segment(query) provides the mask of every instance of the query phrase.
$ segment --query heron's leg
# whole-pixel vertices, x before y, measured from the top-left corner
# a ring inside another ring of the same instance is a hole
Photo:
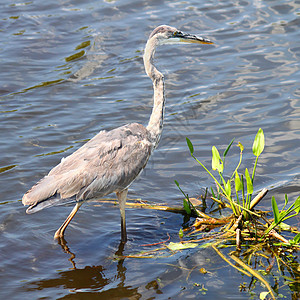
[[[125,210],[127,195],[128,189],[126,189],[120,192],[116,192],[119,204],[121,216],[121,241],[125,243],[127,240],[126,225],[125,214]]]
[[[83,202],[77,202],[75,206],[69,215],[59,229],[55,232],[54,239],[58,239],[64,236],[64,232],[68,225],[79,209]]]

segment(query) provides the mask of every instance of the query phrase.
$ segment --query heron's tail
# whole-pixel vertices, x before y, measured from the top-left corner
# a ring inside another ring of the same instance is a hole
[[[59,195],[55,195],[51,197],[35,204],[31,205],[27,208],[26,213],[29,214],[35,213],[45,208],[56,206],[64,205],[74,203],[76,202],[75,197],[62,199],[62,198],[59,197]]]
[[[24,195],[22,199],[22,203],[29,206],[25,212],[29,214],[34,213],[48,207],[67,204],[76,202],[75,196],[67,197],[62,197],[60,193],[57,192],[57,180],[52,176],[45,176]]]

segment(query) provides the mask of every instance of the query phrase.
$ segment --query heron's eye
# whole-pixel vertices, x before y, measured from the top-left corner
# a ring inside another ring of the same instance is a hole
[[[180,31],[175,31],[173,34],[174,37],[179,37],[183,35],[184,34]]]

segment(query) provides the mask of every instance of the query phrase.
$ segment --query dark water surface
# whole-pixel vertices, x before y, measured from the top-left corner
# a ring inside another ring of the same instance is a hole
[[[271,196],[275,194],[282,207],[285,192],[292,199],[299,195],[300,185],[300,118],[299,98],[300,94],[300,1],[158,1],[2,1],[0,5],[0,58],[1,62],[0,83],[1,126],[0,151],[1,192],[0,205],[0,265],[1,299],[117,299],[182,299],[186,298],[231,299],[244,299],[250,297],[248,293],[239,291],[239,284],[249,280],[223,262],[213,250],[198,248],[155,259],[127,259],[119,261],[112,259],[118,250],[120,235],[119,207],[106,204],[99,206],[92,202],[82,206],[66,233],[68,251],[53,241],[53,235],[72,207],[57,207],[27,216],[20,199],[25,192],[64,157],[70,154],[101,129],[110,129],[132,121],[147,124],[152,104],[152,83],[144,72],[142,58],[144,45],[153,28],[164,23],[192,33],[198,33],[213,40],[215,45],[164,46],[156,52],[157,67],[165,74],[167,102],[165,124],[161,143],[142,175],[131,187],[129,197],[164,203],[181,205],[181,195],[174,183],[175,178],[190,195],[198,196],[204,188],[212,184],[211,180],[190,157],[185,140],[186,135],[193,141],[197,156],[209,167],[212,144],[223,150],[234,136],[246,146],[243,167],[253,165],[252,142],[259,127],[263,128],[266,138],[266,147],[257,167],[256,190],[266,187],[272,190],[260,206],[269,209]],[[122,254],[129,255],[144,249],[141,245],[167,240],[169,233],[172,241],[178,241],[178,232],[184,221],[183,215],[156,211],[130,208],[126,212],[129,240]],[[234,169],[238,159],[238,148],[234,146],[228,160]],[[291,299],[289,288],[283,286],[281,292]],[[203,266],[210,272],[204,275],[198,271]],[[257,294],[265,289],[257,285]],[[206,295],[198,286],[205,286]]]

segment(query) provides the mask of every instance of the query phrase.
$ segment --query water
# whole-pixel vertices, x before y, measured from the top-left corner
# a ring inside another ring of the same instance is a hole
[[[292,199],[299,195],[300,178],[299,167],[300,111],[299,107],[300,5],[299,1],[99,1],[7,1],[0,5],[1,63],[0,84],[1,104],[0,156],[1,194],[0,233],[1,298],[66,299],[117,299],[121,298],[140,299],[179,299],[196,297],[245,299],[250,295],[239,291],[239,284],[246,280],[236,270],[229,268],[211,249],[183,251],[172,256],[158,259],[128,259],[117,261],[112,259],[118,250],[120,236],[119,211],[117,206],[93,203],[83,205],[66,232],[67,247],[63,250],[53,239],[53,234],[70,211],[71,207],[58,207],[27,216],[20,200],[24,192],[43,176],[65,156],[71,153],[100,130],[113,128],[129,122],[147,123],[152,106],[152,84],[145,74],[142,61],[143,49],[148,36],[155,26],[166,23],[191,33],[199,33],[215,42],[214,46],[204,45],[166,46],[159,49],[156,55],[157,67],[165,74],[167,102],[165,124],[161,143],[142,175],[132,186],[129,193],[129,198],[140,198],[158,203],[181,204],[181,196],[174,182],[175,178],[190,195],[198,196],[205,187],[212,184],[210,179],[190,157],[185,140],[186,135],[193,141],[197,156],[209,167],[212,144],[223,150],[233,137],[242,142],[247,149],[244,154],[244,167],[252,165],[251,145],[258,128],[263,128],[266,136],[266,147],[257,167],[256,188],[268,187],[271,191],[260,207],[269,208],[271,195],[275,195],[282,206],[285,192]],[[126,211],[129,240],[122,254],[129,255],[144,249],[141,245],[167,240],[169,235],[173,241],[178,241],[177,234],[184,221],[180,214],[130,208]],[[229,156],[229,168],[238,161],[238,148],[234,147]],[[210,272],[204,275],[198,271],[203,266]],[[292,293],[285,287],[281,292],[290,297]],[[207,289],[206,294],[199,290],[202,285]],[[258,293],[264,289],[257,287]]]

